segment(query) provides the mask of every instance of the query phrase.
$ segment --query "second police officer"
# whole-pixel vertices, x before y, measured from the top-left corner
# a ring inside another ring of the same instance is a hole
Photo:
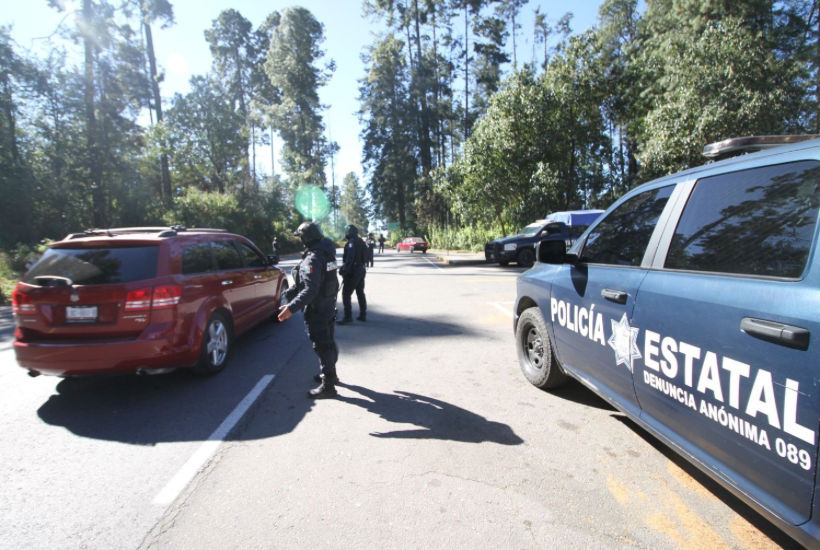
[[[337,275],[336,252],[335,244],[328,238],[324,237],[319,227],[314,222],[303,222],[293,234],[300,238],[305,247],[301,262],[292,272],[294,287],[285,292],[288,304],[280,307],[278,319],[284,321],[290,318],[294,311],[304,310],[304,320],[309,338],[320,363],[319,387],[310,390],[309,396],[315,399],[328,398],[337,395],[335,386],[338,381],[336,366],[338,351],[334,339],[337,294],[339,287]]]
[[[353,225],[349,225],[345,237],[349,240],[344,248],[343,259],[343,265],[340,271],[343,281],[342,295],[343,299],[344,316],[339,325],[353,323],[352,312],[352,302],[351,298],[354,291],[356,292],[359,309],[358,321],[366,321],[367,302],[364,290],[368,252],[368,248],[364,241],[358,236],[358,229]]]

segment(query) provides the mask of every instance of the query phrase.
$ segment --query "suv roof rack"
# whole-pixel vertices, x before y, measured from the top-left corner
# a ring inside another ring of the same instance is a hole
[[[227,233],[226,229],[206,228],[187,228],[181,225],[175,225],[171,226],[165,226],[127,227],[104,229],[88,229],[82,232],[69,234],[64,240],[68,240],[93,236],[101,236],[103,235],[111,237],[118,235],[137,233],[156,233],[158,237],[170,237],[178,235],[181,232],[202,232]]]
[[[806,141],[820,137],[820,134],[807,134],[803,135],[785,135],[751,136],[733,138],[706,145],[703,150],[703,155],[709,159],[714,161],[777,147],[784,145]]]

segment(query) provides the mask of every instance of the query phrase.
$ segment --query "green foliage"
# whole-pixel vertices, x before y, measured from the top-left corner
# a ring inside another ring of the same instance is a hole
[[[684,42],[671,41],[650,56],[647,62],[663,66],[662,91],[656,98],[652,109],[644,120],[644,137],[640,157],[644,164],[645,180],[703,163],[702,150],[706,144],[737,136],[788,133],[797,130],[803,91],[797,86],[798,68],[787,60],[779,59],[766,45],[762,33],[749,31],[742,21],[731,18],[725,18],[719,22],[707,25],[698,38]]]
[[[359,180],[355,173],[351,172],[345,175],[343,182],[339,205],[339,209],[341,214],[349,223],[354,225],[358,228],[361,235],[366,234],[368,229],[368,219],[369,211],[364,189],[359,184]]]
[[[432,248],[439,249],[466,250],[464,251],[478,252],[483,251],[486,243],[504,236],[499,230],[490,228],[485,228],[473,226],[469,227],[459,226],[448,226],[432,225],[427,228],[427,238]]]
[[[328,149],[321,112],[324,108],[318,97],[318,88],[325,84],[334,68],[332,61],[323,69],[316,66],[325,53],[320,47],[324,39],[324,26],[307,9],[300,7],[291,7],[282,11],[280,20],[272,31],[265,69],[272,86],[280,91],[281,97],[278,103],[270,107],[269,112],[273,127],[278,131],[284,143],[282,150],[282,162],[293,189],[310,184],[325,187],[325,166]]]

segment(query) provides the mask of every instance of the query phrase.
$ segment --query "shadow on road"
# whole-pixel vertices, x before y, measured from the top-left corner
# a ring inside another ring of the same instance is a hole
[[[277,423],[266,423],[263,430],[244,431],[247,421],[235,429],[231,437],[237,439],[255,439],[273,437],[293,430],[313,406],[305,392],[315,385],[311,377],[318,372],[318,361],[305,334],[300,315],[292,321],[281,324],[263,323],[236,341],[231,362],[221,374],[203,379],[183,369],[165,375],[145,376],[132,375],[65,379],[57,384],[56,391],[37,411],[39,418],[49,425],[62,427],[79,436],[138,445],[153,445],[164,442],[205,441],[264,375],[275,373],[277,377],[257,404],[278,415]],[[384,331],[389,331],[392,342],[454,336],[475,337],[472,330],[455,322],[454,318],[429,321],[382,311],[374,315],[366,330],[344,327],[337,328],[337,339],[343,345],[380,346],[384,344]],[[435,434],[451,434],[453,439],[470,440],[459,429],[445,427],[446,422],[460,422],[480,431],[486,439],[514,444],[517,438],[512,434],[504,435],[505,426],[495,426],[478,416],[445,403],[450,419],[434,421],[443,415],[429,416],[430,428]],[[406,401],[398,414],[424,421],[424,415],[408,411]]]
[[[413,424],[421,429],[400,430],[383,433],[371,433],[370,435],[381,438],[416,439],[434,439],[473,443],[490,442],[506,445],[520,445],[524,441],[506,424],[490,421],[480,415],[438,399],[407,392],[382,393],[359,386],[340,383],[340,386],[356,392],[367,399],[339,395],[337,400],[362,407],[389,422],[399,424]]]
[[[580,404],[598,409],[615,411],[618,410],[609,404],[609,403],[579,382],[574,379],[570,379],[566,384],[558,388],[547,390],[551,395]]]

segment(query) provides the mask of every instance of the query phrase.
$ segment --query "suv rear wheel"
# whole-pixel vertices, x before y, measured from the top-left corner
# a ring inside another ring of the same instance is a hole
[[[568,376],[561,371],[551,346],[545,321],[539,309],[534,307],[525,310],[519,319],[516,331],[516,340],[519,363],[522,371],[529,382],[540,389],[544,389],[557,387],[565,383]]]
[[[224,314],[217,312],[212,314],[208,321],[203,335],[200,362],[193,368],[198,375],[213,375],[223,371],[229,359],[231,348],[231,337],[229,324]]]

